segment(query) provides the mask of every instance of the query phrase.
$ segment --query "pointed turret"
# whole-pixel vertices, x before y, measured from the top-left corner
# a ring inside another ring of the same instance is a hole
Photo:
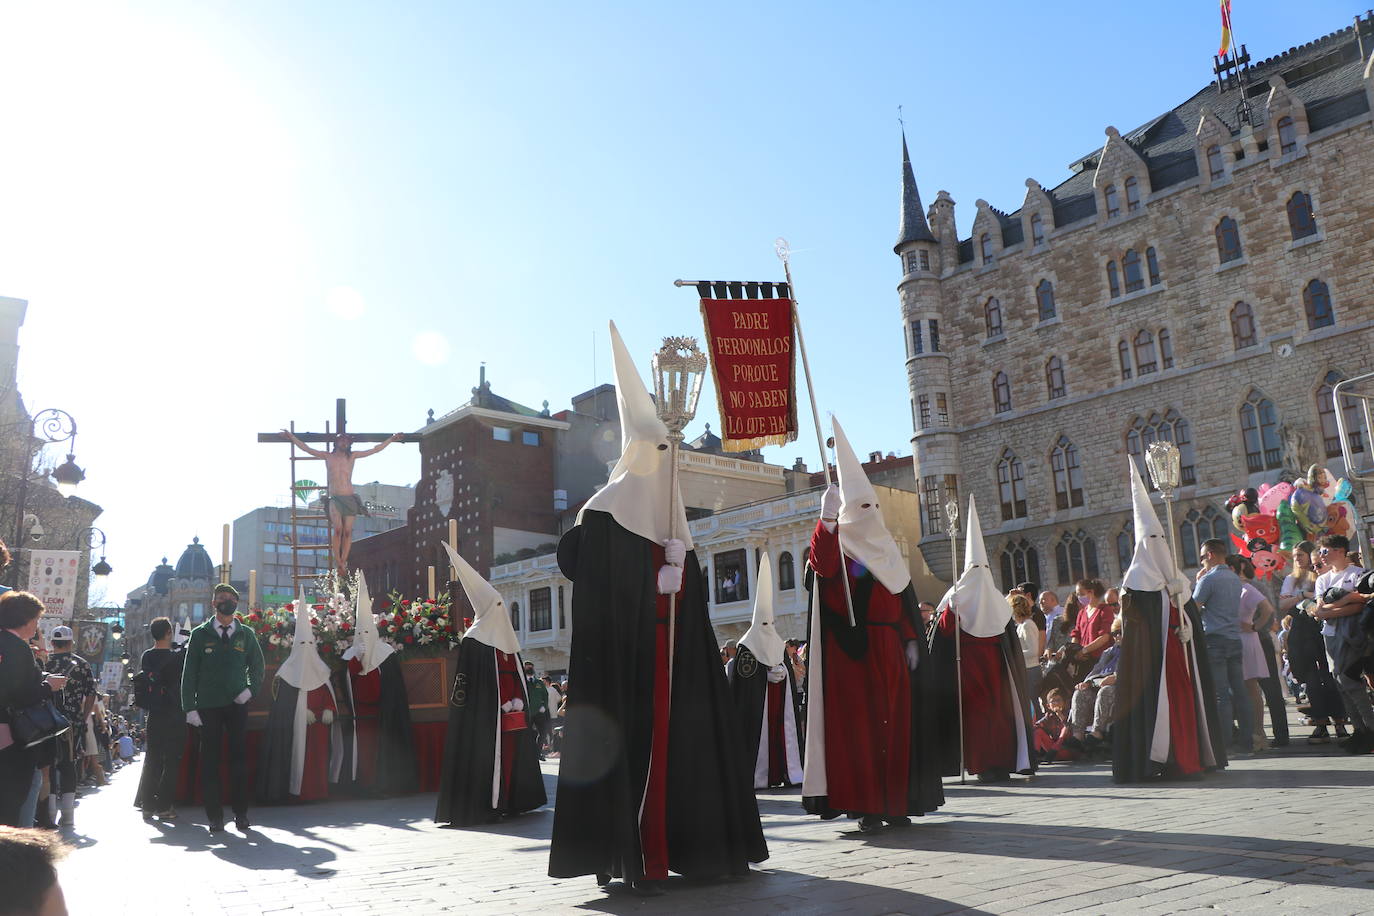
[[[902,140],[903,162],[901,207],[899,237],[893,251],[898,252],[907,243],[920,241],[934,242],[935,238],[929,228],[911,163],[906,139],[903,131]]]

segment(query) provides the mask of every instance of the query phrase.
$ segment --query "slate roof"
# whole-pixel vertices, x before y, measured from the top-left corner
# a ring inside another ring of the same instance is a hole
[[[1266,105],[1272,76],[1281,75],[1295,98],[1306,107],[1310,131],[1317,131],[1370,111],[1354,24],[1255,64],[1247,70],[1248,96],[1257,124],[1267,121]],[[1238,87],[1220,91],[1215,81],[1178,106],[1122,136],[1146,162],[1152,190],[1157,191],[1190,180],[1198,175],[1195,151],[1195,132],[1205,105],[1237,135],[1240,125],[1237,109],[1242,97]],[[1100,147],[1070,164],[1075,174],[1047,193],[1051,197],[1055,227],[1067,225],[1097,213],[1093,182],[1101,153]],[[1000,213],[1004,247],[1023,241],[1019,209],[1008,216]],[[974,260],[972,239],[959,244],[959,262],[964,263]],[[1367,47],[1374,38],[1374,16],[1360,20]]]
[[[935,242],[935,239],[929,228],[910,160],[906,138],[903,130],[902,141],[903,163],[901,204],[899,237],[893,251],[898,251],[904,244],[915,241]]]

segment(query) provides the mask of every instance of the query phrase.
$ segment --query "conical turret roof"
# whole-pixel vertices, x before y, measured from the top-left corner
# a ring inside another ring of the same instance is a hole
[[[930,230],[914,176],[905,135],[903,131],[902,142],[903,161],[902,170],[902,188],[899,237],[893,251],[899,251],[904,244],[917,241],[935,242],[935,238]]]

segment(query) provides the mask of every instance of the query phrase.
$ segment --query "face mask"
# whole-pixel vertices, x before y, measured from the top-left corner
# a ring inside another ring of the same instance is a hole
[[[237,606],[237,601],[227,599],[217,602],[215,606],[217,611],[222,614],[227,615],[233,613]]]

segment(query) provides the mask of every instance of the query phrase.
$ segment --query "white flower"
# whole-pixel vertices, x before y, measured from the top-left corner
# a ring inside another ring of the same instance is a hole
[[[276,634],[272,634],[269,638],[269,643],[274,646],[280,645],[281,641],[281,637]]]

